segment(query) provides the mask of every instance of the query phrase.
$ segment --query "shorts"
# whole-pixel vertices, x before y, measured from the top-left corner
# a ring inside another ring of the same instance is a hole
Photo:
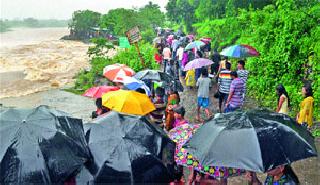
[[[198,97],[198,105],[199,107],[208,108],[209,106],[209,98]]]

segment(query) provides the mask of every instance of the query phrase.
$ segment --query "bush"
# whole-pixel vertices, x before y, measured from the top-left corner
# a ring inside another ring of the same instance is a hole
[[[236,44],[248,44],[254,47],[260,52],[261,56],[256,58],[248,58],[246,68],[251,72],[247,83],[249,95],[256,98],[261,105],[275,109],[277,104],[277,99],[275,91],[276,86],[281,83],[285,86],[291,99],[292,110],[290,115],[295,116],[299,109],[299,105],[302,99],[300,92],[304,83],[312,83],[315,101],[314,110],[314,117],[320,120],[320,88],[320,80],[319,76],[320,72],[320,26],[319,22],[320,12],[320,4],[307,3],[304,5],[297,5],[295,0],[278,0],[275,5],[269,5],[260,10],[237,10],[236,16],[221,19],[209,20],[194,24],[200,37],[205,36],[213,37],[213,47],[223,48],[229,45]]]
[[[141,62],[135,47],[132,46],[126,50],[122,49],[119,50],[117,55],[111,59],[105,56],[100,56],[94,55],[96,56],[90,59],[91,65],[91,69],[88,71],[82,71],[76,75],[76,79],[74,88],[70,89],[69,91],[79,94],[81,94],[89,88],[94,86],[96,81],[100,81],[106,79],[103,76],[103,70],[105,66],[112,64],[119,63],[128,65],[132,69],[137,72],[144,69],[158,69],[159,65],[154,61],[154,55],[156,51],[151,44],[141,42],[139,45],[140,51],[145,65],[143,66]],[[112,85],[112,82],[107,82],[111,85]],[[92,51],[97,49],[91,48]],[[95,45],[100,47],[102,45]]]

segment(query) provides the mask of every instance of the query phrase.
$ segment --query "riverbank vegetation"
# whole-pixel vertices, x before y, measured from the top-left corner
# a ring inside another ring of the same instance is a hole
[[[155,35],[153,28],[157,26],[169,26],[175,28],[184,27],[185,33],[194,33],[198,37],[212,37],[212,48],[217,48],[219,52],[223,48],[233,44],[248,44],[256,48],[260,53],[260,57],[247,59],[247,68],[250,72],[248,83],[248,92],[250,96],[255,98],[262,106],[275,109],[277,100],[275,89],[280,82],[286,87],[291,99],[291,112],[293,116],[298,110],[302,97],[300,92],[303,83],[311,83],[314,91],[315,106],[314,115],[318,121],[320,117],[320,29],[320,6],[318,0],[263,0],[259,1],[245,0],[204,0],[200,1],[180,0],[169,0],[166,7],[167,11],[166,16],[162,13],[157,5],[150,3],[141,9],[119,9],[111,10],[106,14],[100,16],[99,27],[107,29],[114,35],[123,36],[125,31],[137,24],[142,32],[144,41],[140,44],[145,60],[150,63],[145,67],[155,68],[152,55],[152,46],[148,44]],[[85,89],[93,84],[96,74],[101,75],[104,65],[117,62],[126,63],[137,71],[143,68],[136,52],[132,46],[128,51],[120,51],[114,59],[95,57],[91,59],[92,69],[87,76],[83,72],[78,75],[76,86]]]
[[[159,65],[155,63],[153,58],[156,51],[151,44],[146,42],[142,41],[139,45],[140,52],[144,62],[144,66],[142,64],[135,47],[133,46],[127,49],[123,49],[117,48],[110,43],[103,41],[103,39],[94,39],[95,45],[89,49],[91,58],[90,61],[91,65],[91,69],[87,71],[81,71],[76,77],[75,86],[67,91],[70,91],[78,94],[82,94],[86,90],[91,87],[95,85],[102,85],[100,84],[112,85],[110,81],[103,77],[103,68],[107,65],[118,63],[126,64],[135,71],[137,72],[145,68],[152,69],[159,69]],[[113,57],[108,56],[108,49],[113,49],[117,50],[117,54]]]
[[[157,26],[164,26],[165,20],[165,14],[160,10],[160,6],[151,2],[141,8],[131,9],[119,8],[110,10],[106,14],[102,14],[89,10],[83,10],[75,11],[70,22],[69,27],[74,35],[75,39],[79,39],[83,40],[88,39],[93,36],[98,37],[96,33],[99,32],[99,34],[103,33],[103,36],[111,38],[114,36],[124,36],[126,31],[130,29],[135,26],[138,26],[144,39],[145,40],[151,42],[155,35],[154,28]]]

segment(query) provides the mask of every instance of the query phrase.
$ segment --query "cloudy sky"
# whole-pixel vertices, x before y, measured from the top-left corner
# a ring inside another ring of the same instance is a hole
[[[81,10],[88,9],[103,13],[106,13],[108,10],[123,7],[123,8],[142,7],[150,1],[159,5],[163,11],[165,10],[164,6],[165,6],[168,0],[0,0],[1,10],[1,19],[7,19],[26,18],[31,17],[39,19],[70,19],[73,11],[77,10]]]

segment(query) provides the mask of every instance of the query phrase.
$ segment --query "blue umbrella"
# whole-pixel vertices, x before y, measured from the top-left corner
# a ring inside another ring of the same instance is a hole
[[[124,77],[122,82],[127,89],[132,90],[136,90],[140,88],[145,90],[146,93],[149,97],[151,94],[151,92],[149,88],[144,82],[133,77]]]

